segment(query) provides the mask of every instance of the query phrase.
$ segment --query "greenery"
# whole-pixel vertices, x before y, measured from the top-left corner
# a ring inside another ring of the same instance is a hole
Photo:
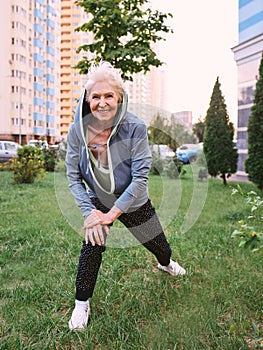
[[[163,39],[161,33],[169,33],[173,31],[164,23],[167,18],[172,17],[171,13],[165,14],[151,9],[149,5],[149,0],[99,0],[80,0],[75,3],[82,7],[88,15],[89,21],[76,29],[76,31],[91,32],[94,38],[90,43],[84,44],[79,47],[78,52],[84,51],[88,53],[76,66],[82,74],[86,74],[92,63],[97,63],[102,60],[109,61],[116,68],[121,69],[123,79],[128,80],[132,80],[132,74],[144,71],[144,73],[150,70],[150,66],[160,67],[163,63],[157,57],[152,48],[153,44]]]
[[[227,185],[227,176],[235,173],[237,169],[237,164],[238,154],[233,142],[234,132],[234,127],[232,122],[230,122],[226,107],[225,101],[221,91],[221,87],[218,76],[213,89],[213,90],[208,111],[206,117],[205,122],[204,143],[203,147],[206,158],[208,172],[211,176],[215,177],[219,175],[222,177],[224,185]]]
[[[42,178],[45,172],[44,166],[44,162],[43,153],[41,149],[33,146],[24,146],[17,150],[17,156],[12,159],[10,163],[10,169],[13,173],[13,177],[15,181],[19,184],[26,183],[33,183],[36,178]]]
[[[196,122],[193,126],[193,133],[197,138],[199,143],[203,142],[205,127],[205,121],[203,121],[201,117],[199,117],[197,123]]]
[[[159,113],[154,116],[148,128],[148,133],[149,141],[154,144],[163,144],[168,145],[174,151],[176,151],[177,147],[184,143],[196,143],[196,139],[195,136],[176,120],[175,116],[172,113],[170,120],[169,119],[162,117]]]
[[[58,159],[58,151],[54,148],[48,148],[42,150],[44,159],[44,167],[46,171],[50,171],[51,172],[55,171],[56,164]]]
[[[248,122],[248,157],[245,163],[246,171],[250,180],[257,185],[262,192],[263,188],[263,54],[262,57],[259,69],[259,78],[256,84],[256,89],[255,91],[253,105],[251,109],[251,115]]]
[[[0,225],[1,247],[1,349],[10,350],[18,349],[97,350],[165,350],[171,349],[186,350],[232,350],[259,349],[263,338],[262,310],[263,270],[263,257],[261,253],[240,249],[231,235],[240,220],[250,212],[241,196],[232,196],[229,186],[223,187],[218,179],[208,179],[209,188],[205,205],[196,223],[185,233],[181,233],[180,228],[183,222],[192,197],[193,183],[190,175],[182,180],[165,179],[168,190],[174,183],[182,185],[182,194],[179,207],[174,213],[175,217],[165,231],[173,251],[173,255],[187,270],[187,276],[174,278],[158,270],[153,256],[141,246],[124,249],[108,248],[104,255],[95,292],[91,302],[92,312],[87,330],[82,332],[70,332],[67,325],[74,305],[74,288],[77,265],[82,239],[71,227],[62,214],[58,205],[54,183],[64,184],[65,173],[48,173],[43,180],[36,180],[33,184],[19,185],[15,183],[10,172],[0,172],[0,185],[1,218]],[[158,209],[162,196],[162,176],[150,176],[149,183],[153,203]],[[255,184],[240,184],[244,193],[258,190]],[[197,182],[198,189],[202,192],[208,181]],[[68,194],[68,187],[63,185],[64,191]],[[233,188],[238,184],[230,182]]]
[[[164,162],[160,157],[160,155],[153,153],[152,158],[152,162],[150,172],[154,175],[161,175],[163,171],[164,166]]]
[[[255,251],[263,249],[263,232],[262,228],[263,218],[263,201],[262,197],[252,190],[245,194],[240,186],[238,186],[232,190],[232,195],[240,194],[244,198],[246,203],[250,208],[250,213],[244,218],[238,222],[239,228],[234,231],[232,237],[240,239],[239,247],[249,248]]]
[[[179,160],[175,155],[166,165],[164,168],[164,171],[166,175],[170,178],[175,179],[179,177],[180,175],[184,175],[186,172],[186,171],[183,167],[183,162]]]

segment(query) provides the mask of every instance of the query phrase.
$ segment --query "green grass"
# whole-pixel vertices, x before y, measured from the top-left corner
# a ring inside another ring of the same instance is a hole
[[[104,255],[94,295],[91,301],[92,312],[87,330],[80,332],[68,331],[68,322],[74,303],[74,284],[82,237],[69,224],[68,220],[78,220],[79,211],[70,218],[69,210],[75,213],[75,204],[67,196],[68,191],[64,175],[60,173],[49,173],[44,179],[28,185],[16,185],[9,172],[0,172],[0,183],[1,291],[1,338],[0,349],[17,350],[21,349],[106,350],[125,349],[146,350],[204,350],[209,349],[222,350],[259,349],[263,331],[262,313],[263,269],[263,253],[254,253],[240,249],[237,242],[231,239],[231,233],[237,227],[236,223],[249,212],[242,197],[231,197],[230,186],[224,187],[221,180],[209,179],[206,200],[202,211],[193,213],[194,223],[184,234],[181,229],[195,189],[198,198],[206,193],[207,182],[197,183],[194,188],[190,175],[181,180],[163,179],[157,176],[150,176],[150,195],[157,210],[162,209],[163,186],[171,190],[177,180],[174,190],[165,191],[165,199],[170,203],[176,203],[167,209],[169,218],[165,232],[173,250],[173,255],[187,270],[187,276],[174,278],[158,270],[153,256],[140,245],[124,249],[108,247]],[[240,184],[245,191],[257,189],[253,184]],[[232,187],[238,184],[228,182]]]

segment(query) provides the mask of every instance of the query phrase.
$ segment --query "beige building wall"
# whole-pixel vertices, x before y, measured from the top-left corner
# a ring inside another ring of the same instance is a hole
[[[60,118],[61,128],[61,136],[65,138],[68,133],[69,128],[74,116],[75,110],[83,88],[85,83],[86,75],[81,75],[78,70],[73,67],[78,63],[78,61],[82,59],[83,53],[78,54],[77,51],[78,47],[86,43],[90,42],[91,35],[83,32],[76,32],[75,29],[79,26],[88,21],[87,16],[81,7],[74,5],[74,1],[70,0],[61,0],[61,88],[60,92],[61,108],[61,114]]]
[[[8,1],[3,1],[1,5],[0,18],[1,41],[1,48],[2,52],[0,56],[0,103],[1,107],[0,120],[0,139],[9,139],[9,131],[11,128],[11,121],[9,117],[11,114],[11,96],[10,92],[11,80],[11,70],[10,66],[11,58],[11,42],[10,44],[11,36],[11,28],[10,24],[11,16],[11,8]]]

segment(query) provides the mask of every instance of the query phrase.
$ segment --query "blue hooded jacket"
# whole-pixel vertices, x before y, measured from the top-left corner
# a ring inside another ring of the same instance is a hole
[[[91,210],[95,208],[91,201],[92,196],[98,198],[104,205],[110,209],[114,205],[124,212],[134,211],[146,203],[149,197],[148,192],[148,173],[150,169],[152,158],[149,146],[146,124],[136,116],[127,111],[127,96],[125,96],[119,107],[113,123],[112,131],[107,143],[107,153],[110,176],[110,190],[104,189],[95,176],[90,162],[87,141],[85,136],[91,113],[88,102],[86,100],[86,91],[84,90],[79,101],[74,118],[74,122],[71,125],[67,139],[67,148],[66,163],[69,186],[71,192],[84,217],[88,216]]]

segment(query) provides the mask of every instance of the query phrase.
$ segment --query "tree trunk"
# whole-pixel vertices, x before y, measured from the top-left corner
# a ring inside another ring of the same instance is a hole
[[[226,179],[226,175],[224,172],[221,176],[223,180],[223,183],[226,187],[227,183]]]

